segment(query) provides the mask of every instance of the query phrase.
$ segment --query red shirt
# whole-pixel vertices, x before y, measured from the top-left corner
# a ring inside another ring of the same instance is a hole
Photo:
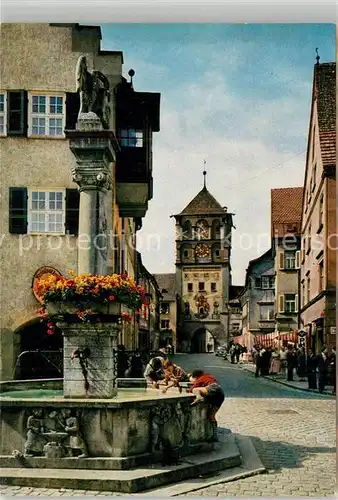
[[[199,387],[206,387],[212,384],[217,383],[218,383],[216,379],[211,375],[207,373],[205,373],[198,378],[190,389],[189,392],[192,392],[193,389]]]

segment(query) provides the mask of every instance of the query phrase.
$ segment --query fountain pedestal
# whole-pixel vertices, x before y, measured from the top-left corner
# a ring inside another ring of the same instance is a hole
[[[114,356],[114,350],[117,348],[118,336],[120,329],[116,323],[76,324],[70,324],[59,322],[58,325],[62,331],[64,342],[64,382],[63,389],[65,398],[111,398],[116,395],[115,378],[116,378]],[[82,353],[87,353],[82,361],[80,357]]]

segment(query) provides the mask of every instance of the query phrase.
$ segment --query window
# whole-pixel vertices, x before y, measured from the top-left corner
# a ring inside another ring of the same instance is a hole
[[[61,95],[39,95],[31,94],[29,97],[29,136],[40,137],[63,137],[64,135],[63,130],[65,126],[65,114],[64,97]]]
[[[319,204],[319,230],[321,229],[323,225],[324,215],[324,196],[325,195],[321,194]]]
[[[193,290],[193,283],[188,283],[187,286],[188,292],[192,292]]]
[[[240,323],[233,323],[232,326],[232,331],[237,332],[239,331],[240,327]]]
[[[184,257],[188,257],[189,253],[188,250],[184,250]]]
[[[311,236],[312,228],[310,223],[308,231],[307,244],[307,251],[306,249],[307,255],[311,250]]]
[[[122,129],[120,138],[121,142],[121,146],[126,147],[143,147],[143,134],[142,130],[138,130],[130,128],[131,129]]]
[[[317,167],[316,162],[313,166],[312,177],[312,193],[315,189],[316,185],[316,183]]]
[[[220,250],[217,249],[215,252],[215,256],[218,257],[220,256]]]
[[[255,280],[255,288],[261,288],[262,284],[261,282],[261,278],[260,277],[256,277]]]
[[[217,290],[217,284],[215,283],[211,283],[211,292],[216,292]]]
[[[262,289],[266,289],[273,288],[274,286],[274,278],[272,278],[268,276],[263,276],[261,280],[262,285]]]
[[[311,292],[310,284],[311,285],[310,279],[310,275],[308,275],[307,280],[307,291],[306,295],[307,303],[310,302]]]
[[[305,289],[305,282],[303,281],[302,280],[301,287],[302,294],[301,298],[302,302],[302,306],[304,306],[306,302]]]
[[[170,321],[166,319],[165,320],[161,320],[161,329],[166,329],[168,330],[170,325]]]
[[[284,301],[285,307],[285,313],[294,313],[297,311],[296,298],[297,296],[294,294],[285,294],[285,303]]]
[[[284,265],[285,269],[295,269],[296,265],[296,257],[295,252],[285,251],[284,256]]]
[[[203,291],[205,290],[205,286],[204,282],[199,282],[199,291]]]
[[[160,307],[160,314],[169,314],[170,310],[170,307],[169,303],[162,303]]]
[[[6,135],[6,123],[7,119],[6,114],[6,94],[4,93],[0,93],[0,135]]]
[[[274,318],[274,306],[272,305],[261,305],[260,308],[260,320],[273,320]]]
[[[28,197],[29,208],[28,215],[28,228],[30,233],[65,233],[65,194],[63,190],[57,191],[50,191],[30,190]]]
[[[324,272],[324,263],[322,260],[319,264],[319,292],[323,291],[325,289]]]

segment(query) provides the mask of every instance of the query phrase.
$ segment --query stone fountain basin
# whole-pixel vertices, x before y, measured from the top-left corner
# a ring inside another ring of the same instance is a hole
[[[156,435],[160,431],[161,435],[180,456],[189,455],[204,446],[205,449],[213,447],[207,443],[212,431],[207,416],[207,407],[203,403],[192,407],[193,395],[185,393],[180,394],[176,388],[172,388],[164,395],[157,389],[137,390],[119,390],[117,396],[111,399],[98,399],[64,398],[57,387],[56,382],[40,381],[46,391],[50,385],[55,385],[48,396],[37,397],[37,380],[34,387],[26,392],[26,397],[16,395],[12,383],[0,394],[2,437],[0,451],[0,467],[18,467],[21,460],[21,466],[48,468],[56,468],[125,469],[160,461],[164,452],[155,447]],[[54,411],[58,412],[68,407],[79,419],[82,436],[88,448],[88,458],[47,458],[43,456],[17,458],[12,456],[14,449],[23,453],[27,432],[27,421],[34,408],[41,408],[45,416]],[[23,389],[22,381],[17,387]]]

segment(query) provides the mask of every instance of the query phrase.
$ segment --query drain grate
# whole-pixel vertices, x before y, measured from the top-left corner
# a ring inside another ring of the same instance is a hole
[[[267,413],[276,414],[298,414],[300,413],[296,411],[291,409],[278,409],[274,410],[267,410]]]

